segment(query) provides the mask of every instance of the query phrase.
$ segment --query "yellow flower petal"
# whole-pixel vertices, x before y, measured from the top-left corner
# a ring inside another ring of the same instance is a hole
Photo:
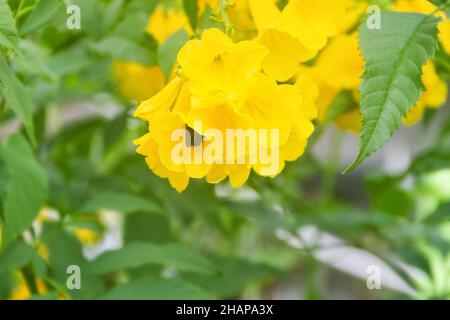
[[[164,86],[164,76],[160,67],[156,66],[147,67],[133,62],[121,61],[116,61],[113,67],[118,89],[122,96],[128,99],[138,101],[143,101],[159,92]]]
[[[313,58],[317,53],[317,51],[307,50],[301,43],[301,42],[294,38],[288,33],[275,28],[269,28],[262,32],[257,40],[268,49],[269,53],[266,57],[263,63],[264,72],[278,81],[286,81],[294,76],[297,72],[299,68],[299,63],[307,61]]]
[[[164,89],[157,94],[151,98],[141,103],[138,107],[133,116],[149,121],[155,113],[162,111],[166,111],[170,109],[174,104],[177,98],[181,88],[183,82],[181,78],[177,77],[170,82]]]

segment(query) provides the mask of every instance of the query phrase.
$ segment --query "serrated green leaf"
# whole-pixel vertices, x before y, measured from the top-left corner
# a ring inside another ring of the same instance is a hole
[[[198,17],[199,7],[197,1],[198,0],[183,0],[183,6],[187,16],[188,16],[190,25],[192,29],[192,30],[196,30],[198,21]]]
[[[211,274],[215,272],[214,265],[207,259],[201,255],[175,244],[158,245],[147,243],[130,243],[121,249],[114,251],[107,252],[92,262],[89,271],[94,274],[104,274],[129,268],[135,268],[151,264],[175,267],[183,271],[207,274]]]
[[[6,102],[7,107],[11,108],[17,116],[21,119],[25,126],[28,135],[33,143],[35,142],[34,133],[34,127],[32,117],[32,103],[24,87],[14,74],[13,70],[9,67],[5,58],[1,53],[0,56],[0,90]]]
[[[47,179],[44,171],[35,159],[31,148],[23,137],[19,135],[13,135],[6,144],[0,148],[0,156],[3,160],[10,178],[7,192],[3,204],[5,224],[9,227],[14,234],[18,235],[31,226],[32,223],[44,205],[47,197]]]
[[[149,276],[117,287],[113,289],[101,298],[103,300],[151,300],[155,299],[160,300],[170,300],[187,299],[191,300],[208,299],[209,295],[191,284],[180,279],[167,279]]]
[[[351,171],[383,146],[400,126],[402,120],[407,113],[417,102],[423,90],[422,77],[422,67],[429,59],[433,57],[438,46],[437,35],[437,27],[438,19],[433,16],[412,13],[390,12],[382,12],[381,17],[382,29],[369,29],[364,22],[360,29],[360,45],[365,62],[365,70],[361,87],[361,111],[363,115],[363,125],[361,134],[360,151],[355,161],[345,172]]]
[[[24,35],[38,29],[39,27],[43,26],[46,22],[50,21],[55,14],[60,10],[64,8],[60,0],[41,0],[33,10],[27,17],[23,24],[19,29],[21,35]]]
[[[179,30],[168,38],[163,44],[161,44],[158,50],[158,63],[163,71],[166,78],[168,78],[176,61],[177,54],[182,47],[189,39],[189,37],[185,30]]]
[[[161,211],[160,207],[153,202],[146,199],[126,194],[113,192],[107,192],[96,195],[92,198],[77,211],[84,213],[89,212],[95,213],[102,209],[109,209],[118,211],[126,214],[140,211],[144,212],[155,213],[160,213]]]

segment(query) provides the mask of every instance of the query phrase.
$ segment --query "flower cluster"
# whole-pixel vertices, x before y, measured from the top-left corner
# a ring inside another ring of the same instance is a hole
[[[234,32],[227,34],[214,28],[204,30],[201,34],[189,26],[189,20],[179,7],[159,5],[150,16],[147,31],[161,44],[174,32],[183,29],[193,38],[179,52],[176,67],[164,88],[165,79],[159,67],[149,67],[122,61],[116,62],[115,71],[119,90],[125,98],[143,102],[138,106],[135,116],[149,123],[149,132],[136,141],[139,153],[145,156],[150,169],[157,175],[168,180],[180,192],[186,188],[191,178],[204,178],[210,183],[217,183],[228,178],[233,186],[238,187],[248,179],[251,169],[262,176],[275,176],[283,169],[285,161],[293,161],[300,157],[314,128],[312,122],[316,116],[319,123],[327,123],[330,109],[344,92],[346,97],[344,109],[332,119],[340,128],[356,133],[360,132],[362,120],[359,108],[359,88],[364,65],[358,42],[358,26],[367,11],[370,1],[356,0],[324,0],[318,1],[296,0],[283,1],[267,0],[228,0],[226,8],[219,0],[197,0],[200,18],[207,8],[219,19],[224,13]],[[417,104],[403,119],[404,124],[413,125],[422,118],[427,108],[437,108],[443,105],[447,96],[447,85],[438,75],[433,61],[423,67],[424,92]],[[444,50],[450,55],[450,20],[427,0],[396,0],[390,6],[390,10],[423,13],[434,13],[443,18],[439,25],[439,36]],[[244,149],[229,145],[236,136],[227,136],[229,130],[244,132]],[[264,138],[261,130],[267,131]],[[261,161],[264,154],[267,161]]]
[[[285,84],[280,85],[273,79],[262,73],[262,64],[269,52],[265,47],[253,41],[244,41],[235,43],[226,35],[217,29],[208,29],[202,35],[201,39],[191,40],[178,53],[179,74],[158,94],[140,104],[134,115],[149,123],[149,132],[135,142],[139,145],[138,152],[145,156],[149,167],[157,175],[163,178],[168,178],[172,186],[180,192],[186,188],[190,178],[205,178],[210,183],[217,183],[227,178],[234,187],[239,187],[247,180],[252,169],[259,174],[266,176],[275,176],[283,169],[285,161],[293,161],[300,157],[314,128],[311,121],[317,115],[314,103],[318,93],[312,82],[305,76],[300,77],[295,85]],[[199,161],[176,161],[180,151],[184,159],[195,159]],[[239,138],[243,144],[242,148],[236,142]],[[175,132],[181,132],[180,136],[174,139]]]

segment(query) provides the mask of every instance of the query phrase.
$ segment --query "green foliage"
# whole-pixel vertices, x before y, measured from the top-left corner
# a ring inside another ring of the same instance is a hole
[[[363,161],[382,147],[399,127],[403,118],[418,100],[423,90],[422,77],[422,66],[434,55],[438,45],[437,38],[437,25],[438,19],[433,16],[405,13],[383,12],[381,15],[382,29],[369,29],[364,22],[360,27],[360,45],[365,62],[365,69],[363,77],[363,82],[360,88],[361,94],[361,104],[360,108],[363,115],[363,125],[361,135],[360,150],[353,164],[348,168],[346,172],[353,170]]]
[[[45,172],[34,158],[33,152],[26,140],[19,135],[10,138],[6,145],[1,147],[0,155],[4,162],[9,176],[9,185],[5,197],[3,206],[5,223],[12,232],[17,235],[29,228],[43,206],[47,197],[47,180]]]
[[[338,94],[330,106],[328,107],[326,116],[325,117],[324,123],[329,123],[334,120],[338,117],[356,108],[357,105],[354,100],[353,95],[351,91],[343,91]]]
[[[191,25],[192,30],[196,30],[197,28],[198,20],[199,8],[198,4],[196,0],[183,0],[183,3],[184,9],[189,19],[190,27]]]
[[[18,38],[16,26],[15,21],[12,15],[12,13],[6,1],[7,0],[0,0],[0,45],[13,49],[18,51]]]
[[[22,121],[32,142],[34,142],[34,127],[32,117],[33,110],[32,109],[32,103],[25,89],[22,84],[9,67],[5,58],[1,53],[0,55],[0,92],[2,93],[8,107],[12,109]]]
[[[22,241],[16,241],[7,247],[7,248],[0,257],[0,273],[15,269],[21,268],[29,262],[33,253],[32,248],[26,244]]]
[[[116,287],[105,295],[101,297],[101,299],[108,300],[115,300],[119,299],[128,300],[146,300],[150,299],[163,300],[175,300],[179,299],[200,300],[209,298],[209,295],[199,289],[184,281],[179,279],[167,279],[148,276],[144,278]]]
[[[84,213],[95,213],[102,209],[109,209],[118,211],[124,213],[133,213],[139,211],[147,212],[152,213],[160,213],[161,211],[158,205],[147,199],[125,194],[110,192],[102,193],[94,196],[77,211]]]
[[[59,11],[64,8],[60,0],[42,0],[38,2],[35,8],[27,18],[21,26],[19,31],[22,37],[23,36],[37,29],[42,26],[54,17],[57,13]]]
[[[185,30],[180,30],[171,36],[159,47],[157,55],[158,59],[158,63],[163,71],[166,78],[168,78],[171,72],[176,61],[177,54],[185,42],[189,40],[189,36],[187,34]]]
[[[176,267],[182,271],[191,272],[195,272],[203,274],[210,274],[215,272],[214,266],[206,259],[200,255],[185,249],[175,244],[156,245],[149,243],[129,243],[120,250],[109,252],[96,259],[89,268],[90,272],[97,274],[103,274],[130,268],[135,268],[150,264],[157,264],[169,267]]]

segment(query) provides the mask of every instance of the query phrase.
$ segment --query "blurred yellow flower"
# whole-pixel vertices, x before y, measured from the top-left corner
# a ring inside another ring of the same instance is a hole
[[[29,299],[32,295],[32,294],[22,274],[18,272],[16,276],[17,280],[17,285],[10,294],[10,295],[8,299],[11,300],[24,300]],[[35,280],[35,284],[38,291],[38,294],[45,294],[47,291],[47,287],[45,284],[44,280],[41,278],[36,278]]]
[[[359,26],[361,19],[367,11],[369,5],[368,1],[364,0],[343,0],[345,7],[345,15],[339,23],[339,33],[342,33],[351,31]]]
[[[187,16],[185,14],[182,10],[178,10],[177,8],[167,8],[163,5],[159,5],[150,16],[148,22],[147,26],[146,31],[150,34],[156,39],[158,43],[162,43],[169,37],[174,33],[182,29],[184,29],[188,34],[192,33]]]
[[[50,254],[47,247],[44,244],[40,243],[39,245],[38,243],[36,250],[39,256],[47,262],[49,262]]]
[[[279,81],[286,81],[297,73],[300,62],[304,62],[314,58],[318,51],[325,47],[329,38],[335,36],[339,31],[339,27],[345,14],[345,6],[342,0],[324,0],[320,1],[300,0],[290,0],[284,9],[280,11],[273,0],[249,0],[251,12],[258,30],[258,41],[269,49],[269,53],[263,64],[264,71],[270,76]]]
[[[113,68],[114,73],[117,83],[117,87],[121,95],[129,100],[144,101],[158,92],[164,87],[165,81],[163,72],[159,66],[153,66],[147,67],[134,62],[120,61],[115,61]]]
[[[435,109],[443,106],[447,98],[448,88],[446,82],[439,78],[436,72],[434,63],[430,60],[423,68],[423,74],[422,79],[425,89],[421,97],[415,107],[408,113],[403,121],[407,125],[413,125],[421,120],[426,109],[427,108]]]
[[[90,229],[86,228],[77,228],[72,228],[72,232],[75,236],[80,242],[81,244],[86,245],[92,245],[96,243],[101,239],[101,235],[98,233]]]
[[[317,97],[317,89],[308,76],[300,77],[296,85],[280,85],[273,79],[262,73],[262,63],[268,52],[265,47],[253,41],[243,41],[235,43],[222,32],[216,29],[207,29],[199,40],[190,40],[178,53],[179,76],[174,79],[160,92],[138,106],[134,115],[149,123],[149,132],[134,142],[138,145],[137,152],[145,156],[148,166],[157,176],[168,179],[171,185],[179,192],[183,191],[188,185],[190,178],[198,179],[205,178],[208,183],[218,183],[228,178],[234,187],[240,187],[248,178],[252,169],[260,175],[274,177],[283,170],[285,161],[294,161],[303,154],[308,139],[314,129],[311,121],[316,115],[315,101]],[[233,144],[238,136],[229,136],[230,131],[244,133],[243,148]],[[175,161],[180,152],[180,145],[183,152],[182,160],[200,160],[198,161]],[[263,154],[268,158],[268,162],[254,160]],[[262,132],[276,132],[276,135],[264,136]],[[181,131],[181,136],[174,140],[173,134]]]

